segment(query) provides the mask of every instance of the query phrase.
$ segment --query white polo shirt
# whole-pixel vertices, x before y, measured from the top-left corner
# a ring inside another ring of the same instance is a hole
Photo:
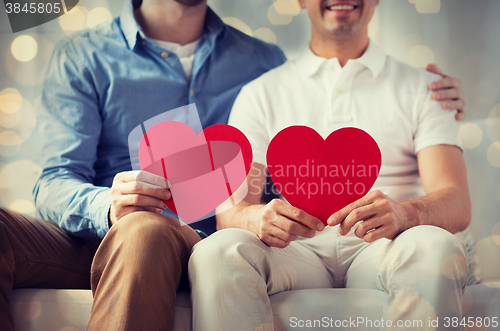
[[[455,112],[442,109],[441,104],[432,100],[428,85],[440,77],[426,71],[413,68],[387,55],[372,41],[361,58],[350,60],[342,69],[337,58],[329,59],[318,57],[308,48],[298,58],[270,71],[243,87],[234,104],[228,123],[238,128],[248,137],[253,149],[253,161],[265,165],[267,148],[271,140],[280,130],[293,125],[304,125],[314,128],[324,139],[333,131],[343,127],[358,127],[369,133],[379,145],[382,155],[382,165],[380,175],[372,190],[380,190],[394,199],[401,201],[425,195],[419,177],[416,153],[422,149],[433,145],[444,144],[460,146],[457,136],[458,125],[455,120]]]

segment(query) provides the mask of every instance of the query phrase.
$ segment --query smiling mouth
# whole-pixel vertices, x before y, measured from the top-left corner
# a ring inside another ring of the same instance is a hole
[[[326,7],[327,10],[332,11],[348,11],[356,9],[359,6],[354,5],[344,4],[340,4],[338,5],[334,5]]]

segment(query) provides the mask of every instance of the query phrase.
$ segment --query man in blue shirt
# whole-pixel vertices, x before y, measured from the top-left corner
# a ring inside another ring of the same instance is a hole
[[[164,180],[149,174],[132,172],[128,136],[134,128],[157,115],[195,102],[202,127],[226,122],[235,97],[243,85],[284,62],[285,58],[279,48],[254,39],[224,24],[207,6],[206,0],[135,0],[126,4],[121,16],[109,24],[80,34],[59,44],[49,65],[38,112],[35,138],[39,144],[37,151],[43,171],[34,191],[37,208],[41,217],[53,223],[0,210],[0,246],[5,262],[0,263],[0,321],[4,330],[14,330],[8,299],[10,289],[20,287],[87,288],[90,283],[95,298],[89,330],[170,330],[174,327],[175,293],[185,271],[191,248],[200,238],[191,228],[164,214],[166,207],[161,200],[170,199],[170,193]],[[451,86],[455,81],[449,77],[438,82],[442,99],[450,99],[449,108],[461,108],[460,90]],[[179,116],[178,121],[189,121]]]

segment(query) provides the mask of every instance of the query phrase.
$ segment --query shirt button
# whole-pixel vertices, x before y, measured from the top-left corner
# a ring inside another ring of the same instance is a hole
[[[169,55],[169,53],[167,52],[162,52],[161,55],[163,58],[167,58]]]
[[[194,92],[192,89],[190,92],[191,97],[194,97]]]
[[[343,92],[342,89],[338,88],[337,87],[336,92],[337,94],[341,94]]]

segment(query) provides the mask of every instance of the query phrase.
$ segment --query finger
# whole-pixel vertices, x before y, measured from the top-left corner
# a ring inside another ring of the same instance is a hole
[[[378,228],[383,225],[383,219],[380,217],[374,217],[363,221],[362,221],[356,229],[355,234],[358,238],[362,239],[366,236],[369,231],[372,231]]]
[[[392,227],[386,224],[379,227],[372,231],[369,231],[363,238],[367,243],[371,243],[379,239],[384,238],[392,240],[397,234],[392,228]]]
[[[292,234],[276,226],[271,226],[268,230],[268,234],[269,234],[286,242],[290,242],[296,240],[299,236],[295,234]]]
[[[146,195],[134,194],[126,194],[128,195],[123,195],[121,203],[126,206],[127,206],[150,207],[164,209],[168,208],[167,207],[162,201],[161,199],[154,198]]]
[[[378,209],[372,204],[364,206],[355,209],[350,213],[340,225],[339,232],[342,236],[348,233],[354,225],[360,221],[367,219],[371,217],[376,216]]]
[[[120,187],[120,193],[124,195],[131,194],[136,194],[145,195],[161,199],[167,200],[171,198],[171,193],[169,189],[164,188],[147,183],[143,182],[136,181],[127,182],[123,183]]]
[[[370,204],[376,199],[385,196],[382,192],[377,190],[370,193],[343,208],[335,213],[327,219],[327,225],[334,226],[343,222],[348,215],[355,209]]]
[[[432,96],[433,100],[439,101],[444,100],[451,100],[460,99],[460,93],[458,89],[456,88],[448,88],[450,89],[445,89],[434,92]]]
[[[268,234],[267,234],[262,237],[261,238],[261,239],[264,243],[270,247],[284,248],[288,246],[291,243],[281,239]]]
[[[292,235],[300,236],[308,238],[311,238],[315,236],[316,232],[315,230],[311,230],[310,228],[305,226],[302,224],[283,216],[280,216],[270,221],[273,225],[281,230],[286,232]],[[283,239],[285,238],[278,236]]]
[[[325,225],[317,218],[300,209],[280,200],[272,200],[273,205],[272,207],[280,214],[287,217],[292,220],[300,223],[312,230],[318,230],[320,231],[324,229]]]
[[[461,121],[465,119],[466,119],[467,115],[467,113],[462,109],[463,110],[458,110],[458,112],[455,117],[457,121]]]
[[[143,182],[164,188],[169,188],[170,184],[168,180],[166,180],[163,176],[159,176],[149,172],[140,170],[131,171],[120,173],[120,179],[124,182],[129,182],[136,181]]]
[[[455,78],[445,76],[445,77],[440,80],[433,82],[430,86],[431,91],[436,91],[441,89],[454,88],[458,88],[460,85],[460,80],[459,80]]]
[[[427,71],[440,75],[444,76],[444,75],[440,69],[436,64],[429,64],[426,69],[427,69]]]
[[[463,100],[448,100],[443,103],[443,108],[450,110],[460,109],[463,113],[463,110],[465,106],[465,104]]]

